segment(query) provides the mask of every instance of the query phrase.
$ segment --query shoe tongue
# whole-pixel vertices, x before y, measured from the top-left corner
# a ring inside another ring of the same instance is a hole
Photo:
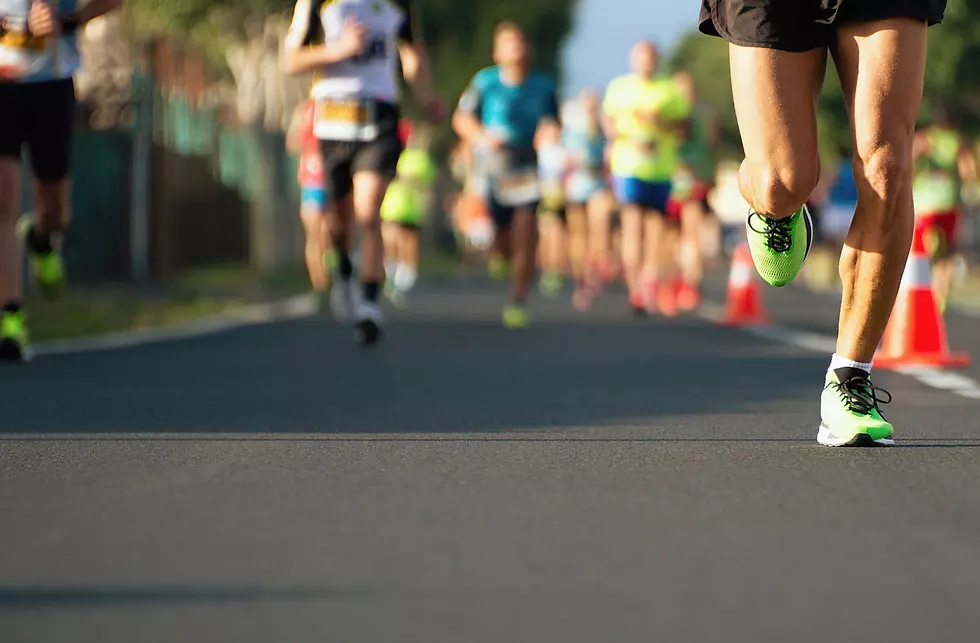
[[[841,367],[834,370],[835,375],[840,383],[843,383],[851,379],[857,378],[869,380],[870,375],[868,372],[860,368],[854,367]]]

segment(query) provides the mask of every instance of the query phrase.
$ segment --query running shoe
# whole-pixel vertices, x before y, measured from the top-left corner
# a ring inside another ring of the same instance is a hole
[[[516,330],[523,329],[529,326],[530,322],[530,317],[524,305],[512,304],[505,307],[502,316],[504,327],[511,330]]]
[[[831,374],[822,394],[821,403],[821,422],[817,439],[820,444],[827,446],[853,446],[857,447],[886,446],[893,444],[893,427],[883,416],[878,405],[891,403],[892,397],[886,390],[871,384],[869,373],[860,369],[847,367],[835,369]],[[879,392],[887,397],[878,397]]]
[[[382,327],[383,317],[378,303],[363,301],[357,306],[355,329],[355,338],[357,342],[362,345],[372,345],[380,341],[382,334]]]
[[[801,209],[789,217],[780,220],[772,219],[751,211],[746,221],[746,232],[749,246],[754,263],[760,276],[769,284],[778,287],[784,286],[796,278],[801,270],[811,248],[813,236],[813,224],[805,204]]]
[[[547,272],[542,275],[539,284],[539,289],[542,294],[548,297],[556,297],[560,294],[563,287],[563,278],[560,273],[552,272]]]
[[[640,317],[646,315],[645,299],[642,292],[638,290],[630,292],[628,296],[628,304],[634,316]]]
[[[659,283],[657,279],[645,277],[641,285],[641,289],[643,306],[646,312],[652,315],[657,314],[660,295]]]
[[[660,282],[656,289],[656,305],[662,315],[669,318],[676,317],[678,313],[677,292],[676,285],[672,282]]]
[[[339,322],[344,324],[350,323],[355,306],[355,299],[356,285],[353,279],[344,279],[338,276],[334,285],[330,291],[330,307],[333,317]]]
[[[687,312],[693,311],[700,307],[702,298],[701,292],[698,286],[682,281],[677,292],[677,305],[680,310]]]
[[[31,274],[38,288],[43,296],[48,299],[54,299],[63,291],[66,283],[66,278],[64,262],[60,253],[56,250],[44,253],[35,252],[27,241],[35,224],[34,218],[29,215],[22,217],[18,225],[18,233],[28,253]]]
[[[573,294],[572,301],[573,307],[576,311],[585,312],[591,308],[596,294],[595,288],[587,283],[584,282],[577,285]]]
[[[29,342],[29,335],[27,330],[24,312],[0,312],[0,361],[29,362],[32,356]]]
[[[499,281],[508,280],[510,273],[510,267],[509,262],[503,255],[495,254],[489,258],[488,267],[488,271],[491,278]]]

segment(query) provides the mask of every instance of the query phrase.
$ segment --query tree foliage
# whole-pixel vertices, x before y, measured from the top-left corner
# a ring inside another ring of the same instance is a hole
[[[936,118],[940,109],[946,110],[962,130],[970,136],[980,135],[980,0],[949,0],[943,25],[929,30],[927,69],[920,120],[924,124]],[[728,66],[727,45],[719,39],[705,37],[695,31],[682,37],[671,58],[672,67],[688,69],[695,78],[703,98],[719,115],[725,140],[731,148],[738,149],[738,132],[731,95],[731,84]],[[850,155],[851,139],[847,112],[836,71],[830,62],[821,95],[818,116],[822,153],[830,158]]]

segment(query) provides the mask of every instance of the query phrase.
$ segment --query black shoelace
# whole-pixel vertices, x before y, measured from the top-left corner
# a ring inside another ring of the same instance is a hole
[[[892,395],[886,390],[872,384],[867,377],[855,376],[840,382],[836,382],[831,385],[838,393],[843,401],[851,411],[863,415],[867,415],[873,410],[880,411],[879,404],[889,404],[892,400]],[[878,393],[884,394],[888,398],[878,397]]]
[[[766,236],[766,246],[775,252],[780,253],[788,251],[792,245],[791,217],[776,220],[753,212],[749,217],[748,225],[755,232]],[[760,230],[753,226],[753,217],[764,222],[765,228]]]

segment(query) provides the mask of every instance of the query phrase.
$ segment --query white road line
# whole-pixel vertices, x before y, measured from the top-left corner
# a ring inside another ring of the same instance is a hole
[[[776,325],[738,327],[743,331],[754,336],[791,346],[825,354],[829,356],[835,352],[836,338]],[[980,400],[980,383],[959,373],[930,367],[901,367],[893,370],[914,378],[929,387],[947,391],[969,399]],[[717,322],[723,318],[722,308],[712,305],[706,305],[699,315],[706,320]]]
[[[307,317],[313,315],[317,309],[316,301],[312,295],[303,295],[276,302],[246,306],[239,309],[194,321],[158,329],[113,333],[91,337],[44,342],[34,345],[35,356],[48,356],[121,349],[156,343],[188,339],[210,335],[246,326],[288,319]]]

